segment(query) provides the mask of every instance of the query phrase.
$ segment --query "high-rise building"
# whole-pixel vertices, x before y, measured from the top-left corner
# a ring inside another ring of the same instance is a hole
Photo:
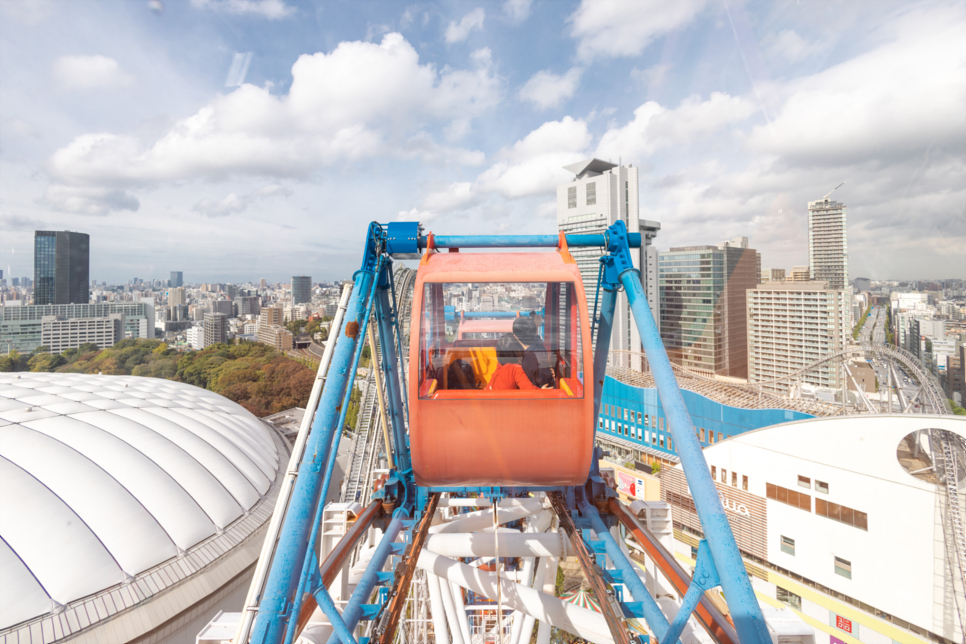
[[[227,342],[227,335],[228,327],[227,318],[224,314],[218,313],[206,313],[203,324],[204,326],[204,346],[207,347],[214,344]]]
[[[208,302],[210,312],[223,314],[227,317],[233,317],[234,309],[233,302],[228,300],[213,300]]]
[[[828,282],[830,289],[842,289],[848,286],[847,214],[845,205],[839,202],[826,199],[809,202],[808,208],[809,256],[811,279]]]
[[[785,281],[786,275],[785,269],[775,268],[762,269],[760,284],[761,283],[768,282]]]
[[[639,190],[638,169],[632,165],[624,166],[596,159],[589,159],[564,167],[575,175],[574,181],[557,186],[557,229],[566,233],[601,233],[618,220],[624,221],[628,231],[642,234],[642,248],[631,250],[632,263],[640,270],[642,284],[656,324],[660,326],[658,275],[658,252],[650,244],[661,228],[658,222],[642,220],[639,215]],[[641,352],[640,336],[625,297],[618,297],[610,346],[613,364],[643,371],[645,365]],[[600,250],[592,248],[569,249],[581,272],[589,307],[593,308],[593,299],[598,279]]]
[[[66,231],[35,231],[35,270],[34,305],[57,304],[84,304],[89,302],[89,234]]]
[[[292,348],[292,335],[283,325],[283,310],[280,308],[262,308],[259,316],[257,328],[257,338],[259,342],[267,344],[279,350],[286,350]]]
[[[746,292],[758,285],[757,251],[747,248],[748,238],[741,237],[713,246],[708,245],[674,248],[659,255],[660,284],[661,334],[671,362],[712,374],[742,378],[748,377],[747,351]]]
[[[293,347],[293,334],[284,327],[276,325],[265,327],[259,327],[257,336],[258,342],[267,344],[280,351],[291,350]]]
[[[283,325],[283,310],[280,308],[271,307],[269,308],[262,308],[259,314],[258,323],[258,327],[269,327],[275,325]]]
[[[186,304],[185,288],[181,287],[168,289],[168,303],[169,307]]]
[[[260,302],[260,298],[256,296],[236,296],[233,301],[234,303],[236,316],[241,317],[248,315],[258,315],[261,309]]]
[[[197,350],[201,350],[205,348],[204,341],[204,328],[202,324],[201,326],[189,327],[185,332],[186,341],[190,347]]]
[[[291,281],[292,303],[296,305],[306,303],[311,303],[311,276],[293,276]]]
[[[267,288],[267,283],[265,278],[261,278],[259,288],[263,290]]]
[[[770,381],[792,373],[845,348],[851,337],[849,289],[830,289],[826,282],[810,281],[806,282],[770,282],[759,285],[747,293],[748,357],[749,382]],[[821,387],[838,388],[842,383],[839,364],[833,361],[801,374],[799,382]],[[783,382],[772,385],[763,385],[764,389],[785,394],[794,383]]]
[[[809,266],[793,266],[788,281],[796,282],[807,282],[812,279]]]
[[[183,271],[170,271],[170,278],[168,286],[172,288],[183,287]]]

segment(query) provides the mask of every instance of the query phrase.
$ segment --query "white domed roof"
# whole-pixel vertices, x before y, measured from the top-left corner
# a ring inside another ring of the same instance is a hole
[[[223,532],[248,514],[270,490],[281,465],[278,442],[266,425],[240,406],[212,392],[189,385],[151,378],[37,373],[0,373],[0,580],[0,631],[118,584],[123,584]]]

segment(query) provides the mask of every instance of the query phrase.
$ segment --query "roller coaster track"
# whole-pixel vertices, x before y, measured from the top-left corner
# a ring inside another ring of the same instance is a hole
[[[376,348],[371,348],[373,359],[369,373],[366,379],[366,392],[361,401],[353,446],[350,456],[343,490],[342,501],[347,502],[359,501],[364,506],[368,504],[375,476],[373,471],[379,467],[379,455],[385,451],[383,435],[379,428],[376,390],[373,369],[381,363],[381,351],[377,344]],[[396,289],[396,309],[399,313],[398,318],[403,348],[408,347],[412,300],[412,292],[417,272],[397,264],[394,274]],[[408,361],[408,353],[404,353],[402,359],[404,367],[403,372],[408,374],[408,369],[404,368]]]
[[[678,365],[672,365],[677,375],[727,386],[757,394],[765,386],[793,382],[808,373],[830,363],[837,364],[856,358],[872,357],[889,362],[900,363],[913,375],[920,385],[926,413],[945,414],[949,412],[945,402],[944,394],[934,376],[926,370],[918,358],[906,350],[890,345],[864,343],[851,345],[840,351],[830,354],[799,369],[777,378],[749,383],[725,383],[696,370]],[[626,353],[642,355],[638,352],[623,352]],[[621,353],[616,350],[610,353]]]

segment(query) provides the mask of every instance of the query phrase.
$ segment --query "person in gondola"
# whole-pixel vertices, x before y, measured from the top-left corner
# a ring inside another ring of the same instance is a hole
[[[513,333],[507,333],[498,340],[496,350],[499,365],[487,385],[486,390],[526,390],[549,389],[549,384],[539,388],[531,382],[520,363],[524,359],[525,348]]]
[[[539,336],[537,323],[534,317],[528,316],[520,316],[514,320],[512,333],[525,348],[522,360],[522,367],[532,384],[539,388],[556,388],[556,382],[555,373],[551,363],[551,355],[543,341]]]

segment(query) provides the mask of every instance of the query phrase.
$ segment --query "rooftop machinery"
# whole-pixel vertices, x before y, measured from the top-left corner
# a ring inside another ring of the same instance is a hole
[[[600,603],[606,625],[596,642],[647,642],[627,622],[642,619],[660,644],[676,644],[691,614],[718,644],[767,644],[771,638],[648,305],[629,250],[640,247],[642,237],[618,221],[602,234],[487,236],[433,236],[415,222],[370,224],[361,269],[354,274],[351,298],[344,297],[323,364],[328,366],[324,385],[315,389],[293,456],[250,591],[246,610],[234,643],[291,644],[317,605],[333,627],[329,644],[392,644],[417,567],[478,593],[494,588],[497,611],[505,604],[553,625],[554,597],[510,582],[484,565],[474,568],[423,549],[430,532],[453,530],[430,525],[438,507],[464,504],[485,508],[462,516],[453,524],[486,524],[491,506],[496,562],[504,545],[501,524],[536,514],[554,514]],[[649,534],[619,501],[598,470],[594,442],[616,300],[622,289],[629,300],[705,534],[692,580],[660,545],[648,544]],[[378,331],[383,402],[388,413],[391,471],[377,483],[374,500],[333,548],[319,549],[320,531],[354,379],[371,319]],[[494,391],[484,387],[508,352],[495,346],[491,334],[465,339],[455,332],[451,303],[472,297],[498,318],[527,318],[529,349],[538,346],[549,380],[538,390]],[[682,596],[680,611],[670,620],[640,579],[615,526],[634,534]],[[410,330],[408,395],[392,264],[399,259],[419,259]],[[376,527],[379,538],[367,551],[368,563],[341,612],[329,593],[332,582],[362,537]],[[568,248],[597,247],[603,252],[592,312]],[[704,598],[704,592],[720,585],[726,598],[730,620]],[[500,293],[510,293],[527,311],[497,311]],[[469,249],[528,249],[532,252],[465,253]],[[371,621],[367,638],[355,638],[359,623]]]

